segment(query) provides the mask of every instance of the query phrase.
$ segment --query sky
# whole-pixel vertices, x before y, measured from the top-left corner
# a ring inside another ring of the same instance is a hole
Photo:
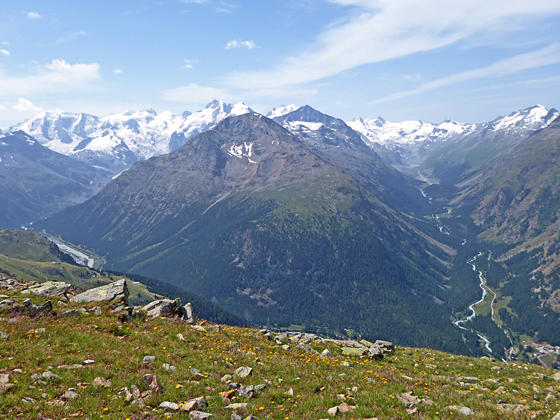
[[[560,0],[282,0],[104,0],[71,2],[64,0],[2,0],[0,15],[0,127],[7,127],[45,110],[62,110],[100,115],[146,108],[179,112],[196,111],[215,98],[230,102],[242,101],[263,114],[282,104],[310,105],[326,113],[346,119],[381,116],[390,121],[415,120],[438,122],[449,119],[467,122],[485,121],[537,103],[560,109]]]

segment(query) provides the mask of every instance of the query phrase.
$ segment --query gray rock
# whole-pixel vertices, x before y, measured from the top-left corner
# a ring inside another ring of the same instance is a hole
[[[122,279],[121,280],[89,290],[71,297],[70,301],[79,303],[84,302],[92,302],[115,301],[121,302],[126,306],[128,306],[128,296],[129,294],[126,280]]]
[[[21,305],[13,306],[11,312],[18,315],[25,315],[31,317],[35,317],[52,314],[52,302],[48,301],[41,305],[32,304],[30,300],[26,298]]]
[[[181,411],[185,411],[190,412],[198,410],[199,411],[206,409],[208,407],[208,403],[204,397],[199,397],[197,398],[191,399],[181,406]]]
[[[149,303],[142,308],[146,312],[148,317],[152,318],[165,317],[169,318],[174,317],[178,317],[184,319],[192,319],[192,307],[189,312],[181,303],[180,299],[170,300],[172,299],[160,299]]]
[[[144,356],[143,361],[144,364],[152,363],[155,362],[156,358],[155,356],[147,355],[148,356]]]
[[[86,365],[91,365],[95,363],[95,361],[91,359],[88,359],[84,360],[83,364]]]
[[[81,312],[79,310],[75,309],[70,309],[72,310],[65,311],[59,314],[61,315],[58,316],[63,317],[69,317],[80,316],[81,314]]]
[[[167,371],[175,371],[176,369],[176,367],[167,363],[164,363],[162,367]]]
[[[192,420],[204,420],[209,418],[212,417],[212,414],[196,410],[195,411],[191,411],[189,414],[189,419]]]
[[[105,387],[107,388],[111,386],[112,385],[112,381],[108,379],[106,379],[102,377],[96,377],[93,382],[94,386],[99,387]]]
[[[360,348],[352,347],[342,347],[342,355],[347,356],[363,356],[369,350],[365,347],[358,347]]]
[[[78,395],[74,388],[69,388],[61,397],[61,399],[68,400],[72,400],[78,397]]]
[[[241,378],[245,378],[252,375],[252,373],[253,369],[251,367],[243,366],[238,368],[234,371],[234,376]]]
[[[26,289],[22,290],[21,294],[26,294],[30,293],[38,295],[49,296],[54,297],[54,296],[66,298],[66,294],[71,286],[69,283],[48,281],[47,282],[35,284],[31,286]]]
[[[147,374],[143,376],[143,382],[152,392],[157,393],[159,394],[163,392],[163,388],[154,374]]]
[[[461,414],[467,416],[474,416],[474,412],[470,408],[462,406],[452,405],[446,407],[446,410]]]
[[[163,401],[159,406],[159,408],[162,408],[168,410],[174,411],[178,411],[179,409],[179,405],[176,403],[171,402],[167,401]]]
[[[551,420],[560,420],[560,411],[557,413],[556,413],[554,417],[553,416]]]
[[[31,379],[36,381],[37,380],[43,380],[51,382],[57,382],[61,380],[60,376],[57,375],[49,371],[44,371],[46,372],[31,375]]]

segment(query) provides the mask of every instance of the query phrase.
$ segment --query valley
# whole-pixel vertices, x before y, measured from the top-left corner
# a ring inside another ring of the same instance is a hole
[[[153,149],[151,159],[137,162],[111,180],[98,194],[79,205],[27,226],[46,233],[82,264],[158,279],[203,296],[248,322],[283,329],[297,323],[307,330],[342,336],[347,328],[367,337],[387,334],[386,324],[395,326],[385,338],[408,344],[432,346],[460,353],[539,361],[523,349],[544,327],[544,316],[558,316],[551,312],[537,316],[529,332],[517,322],[519,292],[510,290],[520,272],[514,267],[508,267],[502,249],[483,235],[476,219],[471,219],[473,197],[481,191],[478,171],[493,164],[494,157],[550,124],[559,113],[536,105],[490,122],[472,125],[392,123],[345,122],[307,106],[279,108],[270,114],[274,122],[241,105],[213,101],[203,110],[180,117],[198,124],[186,130],[181,144],[166,156]],[[179,126],[164,121],[168,114],[149,111],[106,118],[120,128],[123,117],[138,121],[138,136],[152,136],[147,127]],[[49,122],[52,117],[83,121],[83,116],[45,114],[42,118],[17,127],[64,127],[69,136],[82,136],[75,126]],[[42,129],[42,143],[51,148],[62,142],[62,132]],[[448,167],[449,153],[467,147],[470,153],[454,159],[459,165]],[[425,330],[412,332],[408,319],[423,319]],[[553,332],[545,333],[544,344],[556,345]],[[471,160],[469,156],[475,148],[484,159]],[[160,136],[178,139],[164,130]],[[83,160],[79,155],[68,154],[71,159]]]

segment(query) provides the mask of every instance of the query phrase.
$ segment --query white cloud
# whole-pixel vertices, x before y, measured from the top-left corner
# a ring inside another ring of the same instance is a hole
[[[10,56],[11,54],[9,50],[4,49],[0,49],[0,54],[4,55],[5,56]]]
[[[458,73],[422,84],[416,88],[395,93],[371,102],[372,103],[382,103],[407,97],[470,80],[504,76],[530,69],[537,68],[553,64],[560,63],[560,45],[552,45],[545,48],[511,57],[481,68],[466,71]]]
[[[100,67],[98,63],[76,64],[71,64],[62,59],[54,59],[49,63],[37,67],[32,74],[20,76],[10,76],[4,73],[0,66],[0,97],[9,97],[43,93],[52,93],[73,91],[90,87],[92,82],[100,78]]]
[[[4,110],[7,108],[2,104],[0,104],[0,110]]]
[[[192,69],[194,65],[194,64],[198,63],[198,60],[186,59],[184,59],[184,66],[182,66],[186,69]]]
[[[256,71],[231,74],[225,78],[225,83],[230,86],[252,88],[270,88],[302,84],[327,78],[361,65],[385,61],[412,54],[437,49],[471,37],[498,31],[518,30],[527,21],[536,17],[549,17],[560,12],[560,2],[556,0],[541,0],[537,2],[529,2],[521,0],[479,0],[457,1],[450,5],[449,0],[359,0],[330,0],[330,2],[344,6],[353,6],[346,18],[328,26],[304,52],[287,58],[272,68]]]
[[[254,49],[256,46],[255,42],[251,40],[239,40],[241,41],[236,40],[232,40],[228,42],[227,43],[225,47],[226,50],[244,47],[249,49],[250,50]]]
[[[44,110],[40,107],[36,106],[30,101],[22,97],[20,97],[15,105],[12,106],[12,110],[13,109],[19,112],[25,112],[30,113],[28,112],[38,113]]]
[[[232,100],[232,97],[230,93],[219,88],[199,85],[195,83],[190,83],[190,84],[171,89],[165,90],[162,95],[162,98],[167,101],[181,103],[187,106],[193,106],[195,107],[209,102],[217,98],[228,101]]]
[[[58,44],[75,40],[79,38],[87,36],[87,32],[83,30],[77,30],[79,31],[74,31],[68,34],[57,39],[56,43]]]
[[[114,74],[118,75],[123,74],[123,70],[119,68],[117,68],[113,70],[113,74]]]
[[[43,16],[41,15],[37,12],[29,11],[27,14],[27,18],[30,19],[42,19]]]

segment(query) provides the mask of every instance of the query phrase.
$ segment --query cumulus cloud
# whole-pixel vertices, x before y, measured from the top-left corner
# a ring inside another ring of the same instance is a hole
[[[4,49],[0,49],[0,54],[4,55],[5,56],[10,56],[11,54],[9,50]]]
[[[52,93],[72,91],[77,89],[90,87],[91,83],[100,78],[100,67],[98,63],[80,63],[72,64],[62,59],[55,59],[48,63],[37,67],[33,73],[26,75],[12,76],[5,74],[0,66],[0,97],[9,97],[43,93]]]
[[[38,19],[42,19],[42,15],[41,15],[37,12],[36,12],[31,11],[27,12],[27,18],[30,19],[34,20]]]
[[[300,54],[287,57],[278,64],[269,69],[231,74],[226,77],[225,83],[230,86],[253,88],[269,88],[295,85],[321,80],[362,65],[385,61],[450,45],[476,35],[482,37],[492,31],[506,31],[523,28],[523,24],[537,17],[547,17],[560,12],[560,3],[556,0],[544,0],[536,2],[529,2],[518,0],[475,0],[454,2],[451,7],[448,0],[360,0],[331,0],[329,2],[348,7],[347,17],[329,26]]]
[[[123,74],[123,70],[119,68],[117,68],[113,70],[113,74],[114,74],[118,75]]]
[[[256,46],[255,42],[251,40],[231,40],[226,44],[225,49],[227,50],[244,47],[250,50],[254,49]]]
[[[28,112],[38,113],[44,110],[42,108],[35,105],[30,101],[22,97],[20,97],[15,105],[12,106],[12,109],[19,112]]]

